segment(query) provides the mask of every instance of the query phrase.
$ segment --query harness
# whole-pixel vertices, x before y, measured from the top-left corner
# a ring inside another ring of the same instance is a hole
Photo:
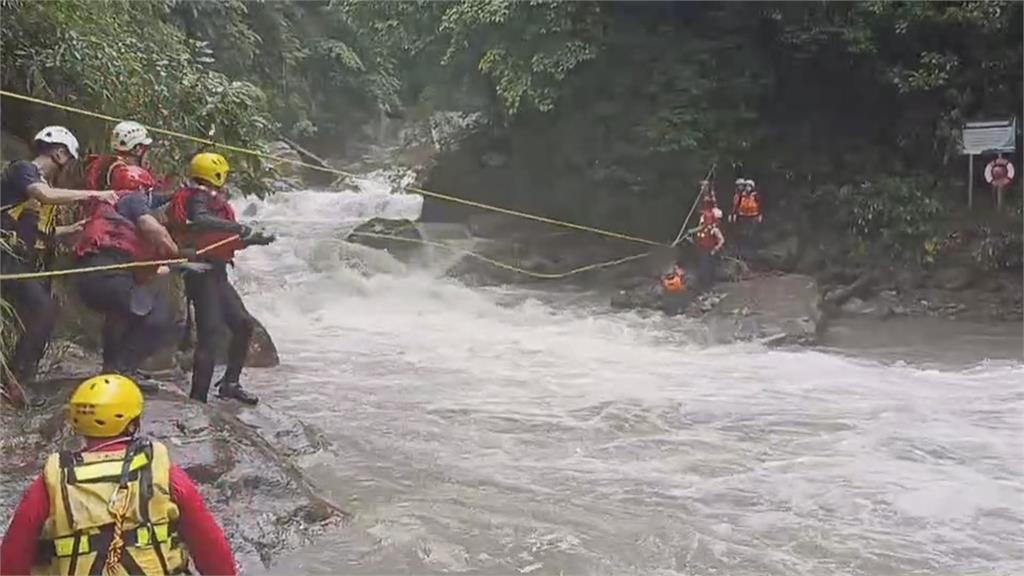
[[[50,515],[44,527],[39,559],[42,571],[49,574],[72,575],[127,574],[160,575],[186,573],[189,556],[179,540],[175,524],[180,513],[171,498],[169,457],[165,445],[137,438],[125,449],[108,452],[61,452],[50,456],[44,469],[44,478],[50,500]]]

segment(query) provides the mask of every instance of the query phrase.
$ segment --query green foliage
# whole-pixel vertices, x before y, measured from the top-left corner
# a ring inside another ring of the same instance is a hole
[[[855,186],[846,186],[840,189],[835,201],[844,215],[841,217],[854,235],[864,242],[882,246],[895,255],[918,257],[917,250],[923,250],[927,254],[927,239],[933,235],[937,217],[942,213],[942,205],[934,199],[935,183],[928,177],[882,177],[873,182],[864,182]],[[910,250],[909,254],[901,253]]]
[[[267,112],[263,91],[250,83],[235,81],[212,69],[213,51],[204,42],[187,39],[178,29],[162,21],[167,15],[165,3],[107,0],[88,2],[28,2],[5,5],[3,35],[3,84],[6,89],[70,103],[113,116],[131,118],[146,123],[247,147],[257,146],[276,129]],[[162,138],[157,167],[170,170],[180,167],[188,156],[197,151],[197,145],[181,139]],[[69,119],[86,145],[98,151],[107,149],[110,125],[76,116]],[[262,164],[235,156],[230,161],[249,170],[248,181],[263,173]]]
[[[451,66],[475,62],[480,72],[491,81],[505,114],[514,118],[520,111],[531,108],[545,113],[554,109],[561,85],[570,73],[583,63],[595,58],[600,48],[598,32],[601,20],[600,5],[587,2],[558,2],[499,0],[476,1],[463,0],[446,4],[439,28],[448,43],[442,62]]]

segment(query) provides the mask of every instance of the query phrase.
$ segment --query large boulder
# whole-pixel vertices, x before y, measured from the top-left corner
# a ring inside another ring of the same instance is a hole
[[[765,275],[734,283],[714,286],[714,292],[720,294],[720,300],[704,315],[704,321],[709,328],[711,340],[719,343],[740,340],[758,340],[773,344],[814,344],[824,326],[824,318],[821,311],[819,290],[816,281],[811,277],[793,274],[780,275]]]
[[[269,368],[279,365],[280,359],[275,345],[267,330],[259,320],[254,318],[255,326],[250,342],[244,366],[256,368]],[[227,363],[231,333],[226,324],[221,323],[217,329],[215,352],[216,364],[222,365]],[[190,338],[180,345],[181,351],[188,353],[177,355],[178,362],[183,369],[190,370],[192,366],[191,351],[196,342],[195,327],[193,322]],[[150,370],[161,370],[164,365],[155,365],[151,362],[144,367]],[[171,348],[167,351],[173,356],[175,351]],[[160,359],[162,354],[158,354],[155,358]]]
[[[273,141],[268,147],[268,154],[281,160],[268,160],[268,165],[279,176],[271,182],[271,186],[277,191],[300,188],[303,186],[303,173],[304,169],[300,164],[303,160],[300,154],[288,143],[281,141]]]
[[[417,223],[407,219],[397,219],[373,218],[357,227],[348,237],[350,241],[386,251],[399,260],[405,261],[421,250],[424,245],[422,241],[424,240]]]

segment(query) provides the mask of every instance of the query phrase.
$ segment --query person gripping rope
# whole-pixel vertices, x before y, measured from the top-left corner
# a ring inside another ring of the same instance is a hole
[[[78,226],[56,227],[55,207],[93,199],[103,202],[116,202],[117,195],[111,190],[86,191],[54,187],[50,183],[62,175],[79,158],[79,142],[66,127],[49,125],[34,136],[35,159],[14,161],[5,168],[0,183],[0,227],[4,240],[13,251],[0,253],[0,266],[5,274],[28,273],[47,265],[39,256],[50,249],[55,237],[74,231]],[[57,305],[50,293],[50,282],[44,278],[3,282],[2,297],[12,303],[24,330],[9,361],[12,375],[19,381],[32,381],[56,323]]]
[[[239,380],[256,322],[246,309],[239,295],[228,279],[227,268],[237,250],[253,245],[267,245],[275,240],[275,236],[256,231],[238,222],[224,190],[230,169],[226,159],[218,153],[199,153],[191,160],[189,171],[190,182],[175,193],[167,211],[168,226],[180,246],[198,249],[232,237],[238,238],[205,254],[203,260],[212,264],[214,268],[204,273],[185,272],[186,293],[195,310],[197,341],[193,355],[193,368],[190,397],[206,403],[215,365],[215,343],[219,323],[223,321],[231,331],[227,367],[223,377],[217,384],[219,397],[236,399],[246,404],[257,404],[258,397],[244,389]]]
[[[699,226],[695,233],[694,242],[698,249],[699,253],[698,273],[697,274],[699,291],[708,291],[713,284],[715,277],[718,255],[726,242],[719,224],[721,216],[720,210],[717,215],[702,214]]]
[[[49,574],[125,574],[159,575],[187,573],[190,560],[202,575],[234,575],[238,573],[232,551],[223,531],[208,510],[200,492],[186,473],[172,462],[165,445],[139,435],[145,400],[133,380],[117,374],[105,374],[85,380],[75,390],[68,403],[67,420],[74,432],[85,440],[84,450],[49,455],[41,475],[29,486],[13,515],[0,547],[0,575]]]
[[[91,309],[104,315],[102,343],[103,369],[104,373],[119,373],[132,376],[141,384],[136,373],[141,363],[174,337],[174,317],[172,307],[166,296],[150,283],[158,269],[154,267],[129,270],[109,270],[86,273],[79,277],[77,285],[81,300]],[[128,263],[179,257],[179,249],[169,233],[151,213],[151,192],[156,183],[148,171],[138,166],[127,166],[114,173],[112,185],[118,189],[119,199],[114,206],[92,202],[85,204],[86,222],[74,248],[80,267],[120,265]],[[155,383],[147,383],[146,391],[155,391]]]

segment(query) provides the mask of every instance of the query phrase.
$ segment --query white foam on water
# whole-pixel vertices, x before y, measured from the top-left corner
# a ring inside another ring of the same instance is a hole
[[[240,254],[236,276],[248,304],[275,337],[283,362],[276,370],[248,371],[248,379],[271,405],[302,416],[325,433],[334,450],[306,462],[309,471],[341,501],[353,500],[358,527],[377,540],[372,553],[357,554],[331,537],[284,560],[279,567],[329,572],[343,565],[352,573],[471,571],[483,572],[649,574],[1024,574],[1022,421],[1024,369],[1018,362],[983,363],[969,369],[925,369],[812,351],[772,351],[753,344],[698,347],[681,335],[684,320],[563,304],[519,288],[470,288],[429,268],[405,265],[382,252],[340,240],[355,225],[375,216],[416,218],[423,200],[372,186],[360,193],[296,192],[254,202],[255,219],[280,235],[277,243]]]

